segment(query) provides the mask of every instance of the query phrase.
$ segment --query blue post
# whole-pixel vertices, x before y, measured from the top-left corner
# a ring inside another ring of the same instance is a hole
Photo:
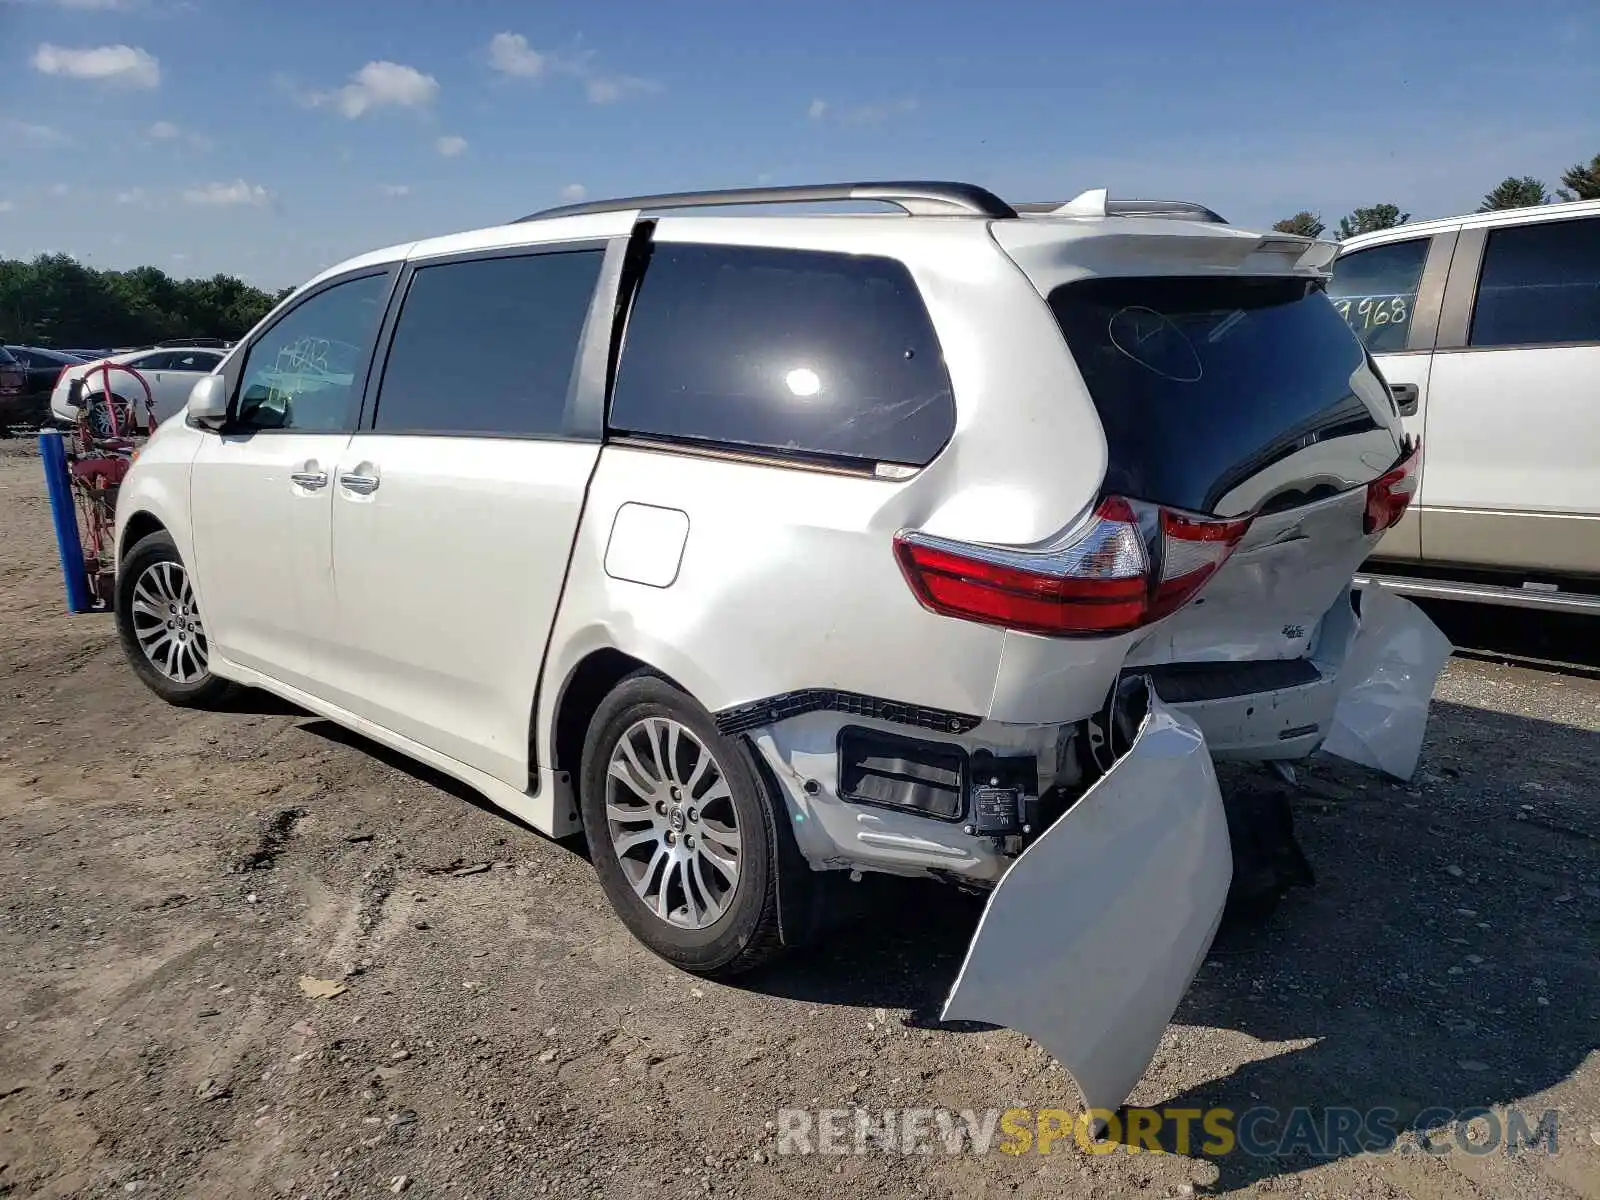
[[[72,493],[64,443],[58,430],[44,430],[39,433],[39,447],[45,474],[55,532],[65,583],[69,612],[84,613],[92,609],[91,594]]]

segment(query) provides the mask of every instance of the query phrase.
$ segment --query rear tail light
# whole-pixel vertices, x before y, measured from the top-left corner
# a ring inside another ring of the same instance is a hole
[[[1421,474],[1421,444],[1419,440],[1397,465],[1368,485],[1363,529],[1369,535],[1387,530],[1397,525],[1418,490]]]
[[[1192,516],[1164,508],[1159,511],[1162,537],[1162,565],[1159,579],[1155,585],[1147,620],[1159,619],[1179,609],[1197,594],[1208,580],[1223,566],[1251,525],[1251,518],[1227,520]]]
[[[895,550],[905,577],[921,603],[933,612],[1026,632],[1055,636],[1126,632],[1170,614],[1190,600],[1227,559],[1250,526],[1250,518],[1221,521],[1110,496],[1099,504],[1090,521],[1048,544],[1027,550],[959,542],[916,532],[903,532],[895,537]]]

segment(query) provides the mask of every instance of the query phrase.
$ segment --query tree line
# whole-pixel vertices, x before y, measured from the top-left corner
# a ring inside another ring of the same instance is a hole
[[[1562,174],[1560,187],[1552,194],[1543,181],[1531,176],[1508,177],[1485,194],[1477,210],[1483,212],[1512,208],[1531,207],[1559,201],[1600,199],[1600,155],[1596,155],[1589,163],[1577,163]],[[1365,233],[1395,227],[1408,221],[1411,215],[1390,202],[1359,208],[1339,220],[1336,237],[1343,240]],[[1276,231],[1319,238],[1326,228],[1319,214],[1304,210],[1273,224]]]
[[[199,336],[238,339],[292,289],[269,293],[231,275],[219,274],[206,278],[177,279],[152,266],[119,271],[89,268],[65,254],[41,255],[30,261],[0,259],[0,343],[68,347],[114,347]],[[1555,200],[1600,199],[1600,154],[1589,162],[1576,164],[1561,175],[1561,185],[1552,193],[1541,180],[1530,176],[1507,178],[1486,193],[1478,211],[1541,205]],[[1339,220],[1336,235],[1340,240],[1405,223],[1411,216],[1393,203],[1359,207]],[[1306,210],[1273,224],[1281,232],[1320,238],[1326,228],[1319,214]]]
[[[49,254],[26,261],[0,258],[0,342],[24,345],[97,348],[141,345],[187,337],[239,338],[291,289],[272,294],[226,273],[206,278],[177,279],[150,265],[125,271],[99,270],[84,265],[65,254]]]

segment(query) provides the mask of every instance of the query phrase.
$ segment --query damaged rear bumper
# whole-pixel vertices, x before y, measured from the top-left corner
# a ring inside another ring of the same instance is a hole
[[[1027,1034],[1049,1051],[1073,1079],[1090,1114],[1119,1107],[1143,1075],[1179,1002],[1209,950],[1232,882],[1233,860],[1227,821],[1205,732],[1185,708],[1164,702],[1146,676],[1129,681],[1117,698],[1119,727],[1137,730],[1103,776],[1011,865],[992,894],[945,1007],[943,1017],[1002,1024]],[[1329,697],[1323,749],[1405,779],[1415,770],[1435,681],[1451,649],[1448,641],[1416,606],[1390,593],[1364,593],[1341,640],[1335,693]]]
[[[1192,720],[1203,732],[1214,759],[1274,760],[1303,759],[1319,749],[1408,780],[1416,767],[1435,681],[1452,649],[1448,641],[1420,609],[1395,594],[1371,588],[1354,595],[1348,588],[1323,617],[1312,654],[1302,659],[1227,661],[1153,665],[1147,670],[1163,701]]]
[[[1163,703],[1139,679],[1118,702],[1144,709],[1133,715],[1134,739],[1102,778],[1014,862],[992,894],[944,1010],[944,1019],[968,1019],[1005,1025],[1027,1034],[1049,1051],[1071,1076],[1089,1109],[1114,1109],[1125,1100],[1151,1060],[1165,1027],[1207,952],[1220,920],[1233,870],[1227,825],[1206,739],[1194,722]]]
[[[1329,732],[1321,747],[1325,752],[1409,781],[1417,766],[1436,681],[1453,649],[1447,637],[1409,600],[1381,588],[1366,588],[1359,593],[1360,625],[1338,678],[1338,697]]]

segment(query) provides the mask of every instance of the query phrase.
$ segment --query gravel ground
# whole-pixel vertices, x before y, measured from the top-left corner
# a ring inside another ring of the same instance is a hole
[[[637,1196],[1081,1195],[1600,1196],[1600,671],[1580,665],[1556,671],[1458,655],[1440,683],[1422,767],[1413,785],[1397,786],[1328,760],[1303,769],[1293,811],[1316,880],[1260,919],[1227,925],[1135,1096],[1136,1103],[1193,1108],[1392,1106],[1404,1125],[1427,1107],[1558,1110],[1559,1153],[1351,1154],[1082,1153],[1069,1137],[1049,1154],[778,1156],[771,1126],[780,1107],[1072,1107],[1064,1077],[1027,1039],[1008,1031],[941,1027],[935,1016],[979,913],[978,901],[932,885],[870,880],[847,890],[846,919],[826,947],[729,987],[696,981],[645,953],[608,912],[580,846],[553,843],[510,821],[461,788],[336,728],[257,695],[225,713],[186,713],[155,702],[124,667],[107,617],[66,615],[37,458],[28,442],[0,443],[0,1196]],[[1538,643],[1524,654],[1571,660],[1584,628],[1522,614],[1476,617],[1466,636]],[[1280,787],[1255,771],[1231,771],[1229,789]],[[344,989],[328,999],[306,994],[320,979]]]

